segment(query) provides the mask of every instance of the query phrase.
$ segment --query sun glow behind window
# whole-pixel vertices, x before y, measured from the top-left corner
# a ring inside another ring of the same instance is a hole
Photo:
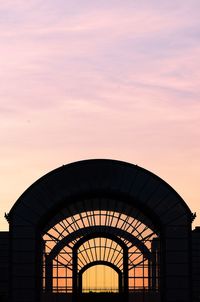
[[[82,279],[83,284],[82,291],[85,292],[119,292],[119,286],[118,288],[119,280],[118,273],[113,269],[105,265],[95,265],[86,270],[83,274],[83,281]]]

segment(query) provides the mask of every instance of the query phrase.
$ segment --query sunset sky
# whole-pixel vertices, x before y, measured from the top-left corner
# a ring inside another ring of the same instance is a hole
[[[72,1],[68,0],[0,0],[0,176],[1,180],[0,193],[0,230],[8,230],[8,225],[4,216],[27,187],[44,174],[64,164],[83,159],[94,158],[111,158],[127,161],[143,167],[157,174],[171,185],[185,200],[193,212],[198,212],[194,225],[200,225],[200,0],[194,0],[76,0]]]

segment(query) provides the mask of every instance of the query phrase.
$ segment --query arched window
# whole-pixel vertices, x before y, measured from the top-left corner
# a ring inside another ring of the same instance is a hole
[[[100,270],[106,271],[112,269],[104,265],[88,270],[87,274],[84,268],[89,264],[101,262],[108,263],[119,270],[118,290],[115,285],[115,290],[121,292],[126,291],[131,292],[152,291],[159,292],[160,262],[159,257],[160,249],[159,232],[150,221],[138,210],[134,209],[124,208],[124,212],[111,211],[109,206],[109,210],[104,209],[81,212],[70,216],[66,209],[56,215],[50,223],[51,227],[47,226],[43,235],[44,245],[43,280],[43,292],[65,293],[82,292],[82,290],[89,291],[86,282],[94,272]],[[111,291],[111,276],[109,284],[106,280],[107,287],[99,285],[100,279],[93,277],[93,287],[99,290]],[[127,255],[125,258],[123,248],[116,240],[120,241],[127,249]],[[126,265],[127,273],[123,271]],[[107,200],[108,206],[111,201]],[[113,272],[116,277],[116,271]],[[65,212],[66,218],[63,217]]]
[[[116,269],[115,269],[107,263],[102,261],[103,262],[95,263],[91,263],[91,266],[89,267],[81,273],[82,293],[101,292],[101,293],[105,292],[112,293],[119,293],[120,291],[121,284],[120,271],[116,271]]]

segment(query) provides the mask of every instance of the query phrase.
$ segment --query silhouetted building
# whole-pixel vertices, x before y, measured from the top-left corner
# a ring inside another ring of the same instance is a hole
[[[192,232],[191,226],[194,216],[185,202],[166,182],[150,172],[140,167],[128,163],[112,160],[87,160],[60,167],[41,178],[28,188],[16,202],[6,217],[9,223],[9,232],[0,232],[0,289],[1,301],[20,302],[49,302],[53,301],[78,302],[103,301],[128,302],[177,302],[200,301],[200,230],[199,226]]]

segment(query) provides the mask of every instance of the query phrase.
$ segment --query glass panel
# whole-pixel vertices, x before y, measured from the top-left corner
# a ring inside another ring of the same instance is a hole
[[[107,266],[103,265],[96,265],[92,267],[91,267],[84,272],[82,278],[82,292],[119,292],[119,286],[118,288],[119,280],[118,273],[113,269]]]

